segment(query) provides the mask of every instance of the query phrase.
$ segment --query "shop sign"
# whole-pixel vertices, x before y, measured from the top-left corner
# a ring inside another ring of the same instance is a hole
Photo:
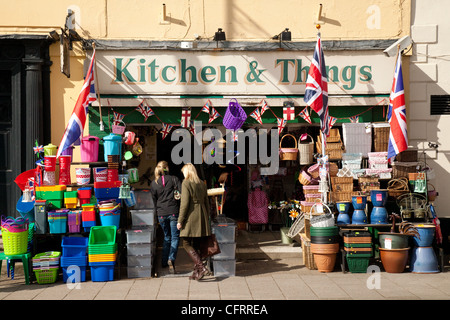
[[[100,91],[105,94],[128,94],[187,95],[191,94],[226,95],[304,95],[305,85],[310,65],[312,53],[298,52],[228,52],[140,50],[131,50],[111,51],[97,51],[98,82]],[[380,50],[372,51],[333,51],[325,52],[329,87],[329,94],[343,95],[350,94],[385,94],[390,92],[395,58],[385,56]]]

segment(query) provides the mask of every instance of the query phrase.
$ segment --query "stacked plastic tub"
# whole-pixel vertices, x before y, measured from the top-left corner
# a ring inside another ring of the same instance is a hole
[[[155,232],[156,218],[154,212],[154,208],[149,190],[136,190],[135,193],[136,203],[134,207],[136,209],[130,211],[132,223],[131,229],[126,230],[127,238],[127,270],[128,278],[136,278],[151,277],[155,247],[156,249]]]
[[[86,281],[87,254],[88,241],[88,237],[81,237],[76,236],[72,237],[63,237],[61,245],[62,246],[61,267],[63,271],[63,282],[82,282]]]
[[[48,220],[50,233],[55,234],[57,234],[66,233],[67,229],[67,224],[68,214],[70,210],[68,209],[59,209],[57,210],[53,210],[48,212]]]
[[[235,276],[236,266],[235,252],[236,248],[236,224],[234,220],[221,215],[220,215],[212,221],[212,233],[214,233],[218,242],[221,253],[212,257],[213,263],[213,271],[215,277],[228,277]]]
[[[82,205],[82,214],[81,212],[82,218],[82,228],[83,226],[85,232],[89,232],[91,227],[96,226],[96,212],[95,205],[88,203]]]
[[[117,247],[116,238],[117,228],[114,226],[94,226],[90,228],[88,247],[88,258],[91,274],[91,280],[95,282],[114,281],[114,268],[116,263],[117,253]]]
[[[350,272],[355,273],[366,273],[369,263],[369,261],[373,254],[372,245],[372,237],[370,232],[364,231],[352,231],[344,234],[344,245],[345,255],[348,267]]]
[[[50,252],[45,252],[37,254],[32,258],[33,271],[35,272],[36,279],[39,284],[48,284],[56,282],[58,274],[61,252],[55,251],[48,251]]]

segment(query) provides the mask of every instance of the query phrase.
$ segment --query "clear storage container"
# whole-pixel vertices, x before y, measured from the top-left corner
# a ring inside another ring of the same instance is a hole
[[[236,234],[236,224],[234,220],[223,216],[224,217],[220,216],[216,218],[215,218],[212,223],[212,231],[216,236],[217,241],[220,243],[233,243],[235,242]]]
[[[154,231],[153,225],[148,227],[144,227],[135,229],[132,229],[126,230],[127,238],[127,243],[151,243],[153,239],[153,235]]]
[[[127,254],[130,255],[153,255],[155,243],[151,243],[127,243]]]
[[[221,251],[221,253],[213,256],[213,260],[226,260],[235,259],[236,243],[219,243],[219,247]]]
[[[132,226],[135,227],[139,227],[143,226],[154,225],[155,219],[154,213],[154,209],[143,209],[141,210],[130,210],[132,222]]]
[[[213,264],[214,276],[217,277],[228,277],[235,276],[236,266],[236,260],[232,259],[234,260],[213,260]]]
[[[152,265],[152,256],[150,255],[128,255],[127,258],[127,266],[130,267],[151,267]]]
[[[140,190],[136,190],[134,191],[136,200],[136,204],[134,205],[134,209],[149,209],[154,208],[153,200],[149,189],[142,189]]]
[[[147,278],[151,277],[151,267],[127,267],[127,272],[128,278]]]

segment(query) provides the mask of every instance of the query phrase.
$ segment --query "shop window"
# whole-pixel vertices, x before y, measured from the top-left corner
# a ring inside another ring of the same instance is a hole
[[[450,115],[450,95],[431,95],[430,110],[430,114],[433,115]]]

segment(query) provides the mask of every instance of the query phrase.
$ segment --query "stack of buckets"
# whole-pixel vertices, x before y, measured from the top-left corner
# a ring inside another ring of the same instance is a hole
[[[120,226],[120,216],[121,210],[120,203],[118,204],[113,200],[109,201],[103,201],[98,203],[99,212],[100,220],[102,226],[115,226],[118,230]]]
[[[83,204],[82,207],[82,213],[81,211],[82,219],[82,228],[83,226],[85,232],[89,232],[91,227],[96,226],[96,212],[95,205],[89,203],[87,204]]]
[[[69,209],[73,209],[77,207],[78,205],[78,201],[77,192],[76,190],[74,191],[68,191],[64,192],[64,201],[65,207]]]
[[[114,271],[117,255],[117,249],[116,236],[117,228],[114,226],[95,226],[90,229],[88,248],[88,259],[91,272],[91,280],[95,282],[114,281]]]
[[[53,251],[48,252],[40,253],[34,256],[32,259],[33,270],[35,273],[38,284],[47,284],[56,282],[57,277],[58,275],[59,267],[61,252]]]
[[[364,231],[352,231],[344,234],[344,248],[346,255],[346,259],[348,267],[350,272],[355,273],[366,273],[369,264],[369,260],[372,256],[373,253],[372,248],[372,238],[370,232]]]
[[[53,210],[48,212],[48,217],[49,229],[50,233],[55,234],[67,233],[67,222],[69,209],[59,209],[57,210]]]
[[[77,190],[79,201],[81,206],[85,204],[89,204],[91,201],[92,192],[92,188],[90,187],[82,187]]]
[[[70,282],[82,282],[86,281],[87,254],[88,238],[86,237],[63,237],[61,245],[62,246],[61,267],[63,271],[63,280],[65,283]]]
[[[69,233],[79,233],[80,231],[81,222],[82,214],[82,210],[70,210],[68,213],[68,225]]]

